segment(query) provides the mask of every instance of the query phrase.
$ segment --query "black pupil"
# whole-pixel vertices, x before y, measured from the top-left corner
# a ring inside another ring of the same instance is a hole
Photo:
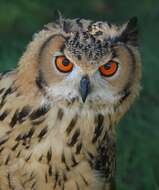
[[[64,60],[62,62],[64,66],[68,66],[70,62],[67,58],[64,58]]]
[[[107,71],[108,70],[111,68],[111,63],[108,63],[104,65],[104,67]]]

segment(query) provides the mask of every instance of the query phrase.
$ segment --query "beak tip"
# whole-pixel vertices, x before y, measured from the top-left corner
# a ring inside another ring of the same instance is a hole
[[[84,76],[84,78],[83,76],[80,83],[80,87],[81,97],[84,104],[88,95],[90,86],[90,82],[88,76]]]
[[[87,97],[82,97],[83,104],[84,102],[85,104],[86,98]]]

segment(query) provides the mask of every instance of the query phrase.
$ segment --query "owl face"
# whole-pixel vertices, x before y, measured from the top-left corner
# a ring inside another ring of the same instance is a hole
[[[67,20],[63,20],[57,23],[47,25],[46,29],[36,35],[36,37],[32,44],[37,43],[37,41],[41,40],[41,45],[38,54],[38,76],[36,76],[36,80],[37,86],[45,91],[45,96],[55,103],[60,102],[76,103],[80,106],[86,107],[90,107],[94,109],[101,107],[113,107],[129,97],[133,97],[137,95],[140,76],[139,54],[137,50],[136,43],[137,39],[136,19],[134,18],[127,23],[120,27],[103,22],[94,22],[82,19]]]

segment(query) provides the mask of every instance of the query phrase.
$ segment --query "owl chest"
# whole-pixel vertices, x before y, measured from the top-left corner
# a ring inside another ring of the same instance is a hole
[[[39,119],[43,122],[34,130],[29,129],[26,134],[33,133],[31,138],[27,143],[27,140],[14,149],[15,156],[1,170],[3,177],[4,173],[9,176],[6,180],[10,186],[16,187],[16,189],[22,189],[29,190],[34,188],[41,190],[45,189],[52,190],[50,189],[58,190],[83,189],[90,190],[103,189],[105,185],[107,186],[110,184],[105,184],[105,181],[110,181],[113,175],[114,169],[114,150],[112,146],[104,146],[107,144],[108,138],[106,134],[107,130],[104,126],[104,119],[100,115],[96,120],[93,116],[81,117],[77,114],[66,114],[61,111],[63,110],[58,110],[54,116],[51,112],[51,117],[48,115],[44,120]],[[7,189],[9,186],[2,186],[2,189]],[[5,167],[9,168],[8,174],[6,174],[6,170]],[[16,137],[22,138],[22,134]],[[20,144],[22,139],[18,139]],[[27,146],[28,142],[30,146]]]
[[[69,114],[65,116],[61,111],[58,111],[55,128],[49,132],[35,148],[33,160],[31,161],[34,171],[39,174],[38,180],[39,182],[38,189],[43,189],[47,187],[49,189],[66,189],[87,189],[85,190],[94,189],[103,189],[104,185],[109,185],[105,184],[105,180],[109,181],[112,177],[114,173],[114,149],[113,145],[109,146],[109,147],[105,145],[108,140],[106,136],[106,129],[98,126],[100,129],[95,129],[94,118],[92,117],[81,118],[75,114],[74,116],[68,117]],[[100,146],[101,141],[103,141],[103,146]],[[98,123],[103,124],[102,120]],[[30,165],[29,168],[30,171]]]

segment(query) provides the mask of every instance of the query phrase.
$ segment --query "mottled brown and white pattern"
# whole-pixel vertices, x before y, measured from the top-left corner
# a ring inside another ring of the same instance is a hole
[[[37,33],[20,60],[18,68],[13,71],[1,74],[0,87],[0,190],[111,190],[115,190],[115,185],[114,181],[115,171],[116,133],[115,126],[128,109],[138,94],[140,87],[139,83],[140,79],[140,58],[137,46],[137,36],[136,19],[134,18],[129,21],[121,27],[105,22],[95,22],[83,19],[64,19],[60,17],[59,21],[46,25],[43,30]],[[55,60],[58,55],[64,55],[73,65],[73,69],[67,73],[62,73],[55,67]],[[113,76],[107,77],[101,75],[98,68],[110,61],[118,62],[118,70]],[[86,91],[82,91],[84,87]]]

